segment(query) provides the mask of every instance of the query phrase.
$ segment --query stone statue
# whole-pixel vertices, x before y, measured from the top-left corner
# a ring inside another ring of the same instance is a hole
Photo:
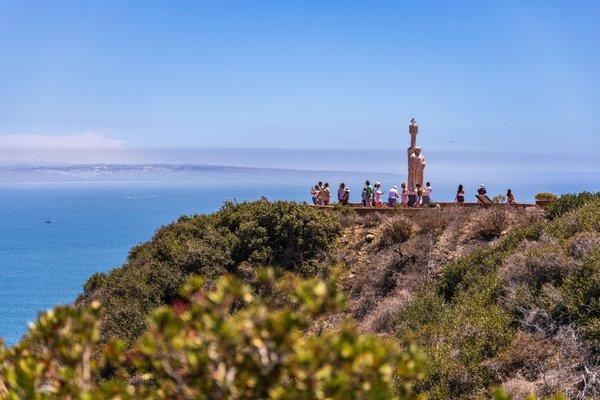
[[[409,133],[411,136],[411,142],[410,146],[407,150],[408,162],[408,180],[407,184],[409,192],[413,193],[418,183],[422,189],[424,182],[424,177],[425,159],[421,152],[421,148],[416,146],[416,140],[418,132],[418,125],[413,117],[409,126]]]

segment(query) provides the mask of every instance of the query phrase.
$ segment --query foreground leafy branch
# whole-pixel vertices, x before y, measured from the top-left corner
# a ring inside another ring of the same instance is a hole
[[[351,324],[344,324],[338,331],[317,335],[307,335],[307,330],[315,319],[341,308],[344,300],[335,283],[318,280],[296,280],[290,296],[290,307],[274,309],[253,294],[250,287],[227,275],[220,279],[212,291],[203,290],[203,280],[191,278],[182,290],[183,301],[170,308],[159,309],[152,315],[149,328],[129,352],[124,353],[124,343],[119,341],[101,343],[99,326],[100,304],[94,303],[80,311],[65,307],[44,313],[32,327],[26,339],[13,348],[0,350],[0,399],[24,399],[70,398],[93,399],[113,398],[184,399],[363,399],[412,398],[412,384],[419,376],[422,362],[420,354],[413,348],[402,350],[394,342],[374,336],[359,335]]]

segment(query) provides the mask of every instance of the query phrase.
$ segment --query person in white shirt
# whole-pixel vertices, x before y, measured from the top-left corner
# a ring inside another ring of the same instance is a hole
[[[397,186],[393,186],[388,192],[388,207],[395,207],[396,204],[399,197],[398,190]]]
[[[423,206],[429,206],[430,203],[432,190],[430,182],[427,182],[425,188],[423,188],[423,193],[422,202]]]

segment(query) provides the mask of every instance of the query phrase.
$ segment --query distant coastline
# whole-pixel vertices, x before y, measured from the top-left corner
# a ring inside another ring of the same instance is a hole
[[[74,164],[56,165],[16,164],[0,166],[0,184],[31,183],[52,183],[125,182],[201,182],[205,183],[216,182],[292,182],[300,180],[329,179],[333,181],[353,179],[364,176],[375,175],[380,179],[399,181],[403,179],[402,175],[397,174],[374,172],[302,170],[279,168],[259,168],[196,164]]]

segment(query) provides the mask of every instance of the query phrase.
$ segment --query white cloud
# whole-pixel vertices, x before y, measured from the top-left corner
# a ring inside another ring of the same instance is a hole
[[[51,149],[62,150],[85,149],[117,149],[122,147],[126,142],[122,140],[109,138],[97,133],[89,132],[87,133],[72,135],[45,135],[23,134],[14,134],[0,135],[0,150],[15,149]]]

